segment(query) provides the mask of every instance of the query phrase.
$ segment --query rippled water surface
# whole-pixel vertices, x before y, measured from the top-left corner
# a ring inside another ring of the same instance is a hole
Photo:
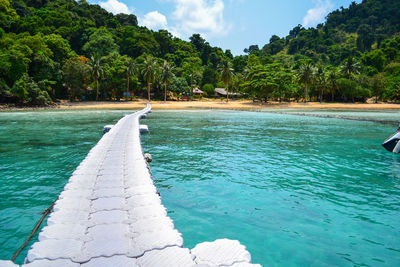
[[[253,257],[253,261],[268,266],[326,266],[333,265],[400,266],[400,157],[387,152],[381,146],[382,141],[394,131],[394,126],[375,123],[299,116],[246,112],[216,111],[180,112],[153,112],[146,121],[152,133],[143,139],[144,148],[153,155],[152,170],[166,206],[178,229],[182,233],[187,247],[191,247],[200,242],[223,238],[237,239],[247,246]]]
[[[400,266],[400,156],[389,153],[381,147],[382,141],[393,133],[395,126],[378,123],[263,113],[224,111],[154,111],[146,120],[151,132],[142,139],[145,151],[153,155],[152,169],[155,181],[170,215],[189,248],[200,242],[224,238],[237,239],[247,246],[255,262],[268,266],[328,266],[333,265]],[[70,174],[100,137],[103,125],[114,123],[127,112],[77,111],[73,112],[46,112],[0,113],[0,259],[9,259],[40,217],[40,213],[51,204],[61,191]],[[397,114],[379,112],[379,116],[399,118]]]
[[[28,236],[44,210],[55,200],[62,190],[72,172],[86,156],[88,152],[97,142],[102,135],[103,125],[114,123],[128,112],[98,111],[84,111],[64,112],[58,111],[56,112],[24,112],[0,113],[0,259],[5,260],[11,258],[15,252]],[[18,263],[22,263],[27,252],[28,246],[17,260]],[[37,240],[37,235],[29,244]]]

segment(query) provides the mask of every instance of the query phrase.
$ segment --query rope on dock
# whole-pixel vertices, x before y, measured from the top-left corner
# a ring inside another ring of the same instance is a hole
[[[41,218],[37,223],[32,231],[28,237],[25,241],[23,245],[16,251],[11,259],[11,260],[13,263],[20,254],[30,240],[35,234],[40,227],[43,221],[46,217],[51,211],[55,203],[58,199],[58,197],[44,212]]]

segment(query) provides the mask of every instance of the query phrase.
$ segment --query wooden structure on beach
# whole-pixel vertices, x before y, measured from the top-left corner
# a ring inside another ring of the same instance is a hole
[[[193,249],[184,248],[182,236],[174,227],[173,221],[168,217],[166,208],[162,205],[160,197],[154,184],[142,150],[140,139],[140,129],[139,120],[152,110],[149,103],[146,108],[133,114],[125,116],[106,133],[73,173],[56,203],[45,227],[41,231],[37,242],[32,245],[26,257],[26,263],[22,266],[31,267],[129,267],[133,266],[154,267],[226,266],[242,267],[259,265],[251,264],[251,257],[246,248],[237,241],[224,239],[199,244]],[[9,261],[0,261],[0,266],[17,266]]]

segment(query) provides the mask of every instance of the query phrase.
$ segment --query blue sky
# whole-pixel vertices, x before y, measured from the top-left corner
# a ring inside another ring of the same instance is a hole
[[[213,46],[217,46],[226,49],[231,49],[234,55],[243,54],[243,49],[253,44],[257,44],[261,47],[268,42],[273,33],[284,38],[293,27],[299,24],[308,27],[315,26],[319,23],[324,21],[325,16],[331,11],[343,6],[348,7],[352,0],[236,0],[87,0],[91,3],[97,3],[109,11],[115,13],[133,13],[138,17],[140,25],[146,26],[154,30],[167,29],[176,36],[186,40],[194,33],[200,33]]]

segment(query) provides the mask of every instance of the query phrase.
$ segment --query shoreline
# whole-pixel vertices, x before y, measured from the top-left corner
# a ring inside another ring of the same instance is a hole
[[[342,110],[377,111],[381,110],[390,111],[400,111],[400,104],[378,103],[379,104],[365,103],[328,103],[310,102],[306,103],[288,102],[272,102],[260,104],[259,102],[254,103],[250,100],[235,100],[228,102],[223,102],[220,100],[201,101],[153,101],[151,102],[153,109],[164,110],[207,109],[235,110],[252,111],[276,111],[285,109],[304,110]],[[53,106],[41,107],[17,107],[6,105],[0,105],[0,112],[21,111],[60,110],[89,110],[94,109],[105,110],[109,109],[132,110],[140,109],[148,103],[144,100],[140,100],[138,101],[114,102],[97,102],[93,101],[85,102],[72,102],[64,101]]]

